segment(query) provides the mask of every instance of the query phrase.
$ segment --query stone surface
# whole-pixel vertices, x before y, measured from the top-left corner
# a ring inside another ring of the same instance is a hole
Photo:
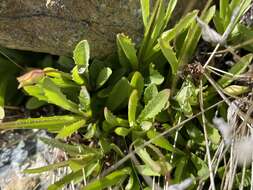
[[[43,52],[60,55],[65,55],[71,53],[76,43],[82,39],[87,39],[90,44],[92,57],[106,55],[115,50],[115,42],[116,34],[124,32],[136,40],[142,35],[142,21],[139,0],[35,0],[0,0],[0,45],[11,48],[34,51]],[[187,7],[188,3],[184,3],[184,0],[179,0],[178,7],[175,15],[182,13]],[[198,4],[205,0],[191,0]]]
[[[50,138],[45,131],[38,131],[24,130],[17,133],[16,132],[0,134],[0,138],[4,140],[0,143],[0,189],[3,190],[45,190],[53,181],[60,179],[63,175],[58,172],[56,173],[52,171],[46,172],[39,174],[26,174],[23,172],[25,169],[42,167],[52,163],[59,162],[58,155],[61,151],[58,149],[54,149],[46,145],[39,140],[38,141],[38,136]],[[17,140],[13,140],[14,137]]]
[[[126,33],[133,37],[137,37],[140,33],[142,27],[141,18],[139,7],[139,1],[135,0],[50,0],[0,0],[0,44],[7,47],[19,49],[35,51],[61,55],[70,53],[77,42],[83,39],[88,39],[92,50],[93,56],[100,55],[106,55],[114,49],[115,44],[114,42],[116,34],[122,32]]]

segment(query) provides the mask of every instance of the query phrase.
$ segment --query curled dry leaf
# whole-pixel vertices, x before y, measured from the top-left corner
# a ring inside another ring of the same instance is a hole
[[[35,69],[33,70],[32,70],[17,78],[17,79],[19,83],[18,89],[19,88],[21,88],[25,86],[34,84],[44,77],[45,76],[45,72],[43,70],[39,69]]]

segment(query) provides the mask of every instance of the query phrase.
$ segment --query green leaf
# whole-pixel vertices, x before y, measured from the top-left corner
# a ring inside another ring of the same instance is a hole
[[[193,112],[192,113],[192,108],[191,106],[196,104],[198,101],[198,91],[192,82],[188,79],[186,79],[186,80],[183,84],[181,88],[178,92],[175,98],[179,105],[181,110],[184,114],[185,116],[190,117],[192,116]]]
[[[108,175],[101,179],[98,179],[90,183],[86,186],[81,189],[84,190],[102,190],[108,187],[119,184],[119,183],[124,181],[129,174],[130,176],[131,170],[130,168],[123,168],[125,169],[118,170]]]
[[[163,83],[164,79],[164,77],[156,70],[155,70],[154,66],[155,68],[154,64],[150,64],[149,71],[149,75],[150,83],[156,84],[157,85],[161,85]]]
[[[151,15],[148,23],[146,27],[145,26],[145,31],[143,41],[142,39],[140,50],[138,52],[138,56],[141,61],[145,56],[146,53],[149,49],[148,44],[150,40],[152,32],[153,32],[155,24],[156,24],[156,20],[159,10],[161,2],[161,0],[157,0],[159,1],[156,1],[154,6],[153,7],[153,11]]]
[[[224,87],[224,92],[229,95],[232,96],[237,96],[241,95],[250,91],[249,87],[247,86],[233,85],[231,85],[229,86],[225,88]]]
[[[96,87],[99,88],[103,86],[108,80],[112,73],[112,70],[108,67],[103,68],[101,71],[100,71],[96,81]]]
[[[6,130],[17,129],[45,129],[49,131],[54,132],[59,131],[64,125],[68,125],[73,123],[77,121],[82,119],[81,117],[77,116],[65,115],[67,116],[57,116],[47,117],[33,118],[23,119],[19,119],[16,121],[1,123],[0,124],[0,129]]]
[[[160,173],[162,170],[161,166],[151,158],[149,154],[146,150],[147,149],[138,149],[140,148],[136,149],[136,151],[138,155],[148,167],[149,167],[155,172]]]
[[[60,162],[57,163],[53,164],[52,164],[42,167],[37,168],[29,169],[24,170],[24,173],[33,174],[41,173],[46,172],[48,171],[57,169],[63,167],[67,166],[69,163],[69,161],[64,161]]]
[[[188,159],[187,157],[183,157],[177,160],[179,161],[176,164],[175,175],[175,179],[174,179],[176,183],[180,183],[183,179],[183,176],[184,178],[186,172],[185,171],[186,167],[188,163]]]
[[[143,96],[142,95],[143,90],[144,86],[144,79],[140,72],[135,72],[132,77],[130,84],[133,88],[137,90],[139,94],[139,97]]]
[[[208,166],[207,167],[206,162],[201,159],[197,156],[195,154],[191,153],[191,160],[193,163],[197,171],[197,175],[200,177],[203,177],[207,175],[209,171]]]
[[[78,72],[78,67],[76,66],[72,69],[71,73],[72,71],[72,77],[73,81],[77,84],[82,85],[87,83],[83,75],[80,75]]]
[[[94,59],[90,65],[89,68],[89,76],[90,77],[89,80],[90,78],[89,82],[93,85],[91,86],[96,87],[96,81],[98,76],[101,71],[105,66],[105,62],[95,59]]]
[[[136,115],[139,98],[138,97],[138,92],[137,90],[133,90],[130,96],[128,104],[128,119],[130,127],[133,127],[135,125],[136,119]]]
[[[134,46],[135,46],[131,39],[127,36],[126,36],[123,34],[118,34],[117,37],[118,45],[119,43],[120,47],[123,51],[125,55],[128,59],[131,64],[133,70],[137,70],[138,68],[138,59],[136,55],[136,51]]]
[[[175,149],[171,143],[166,139],[162,136],[158,138],[156,138],[156,139],[152,141],[152,143],[159,147],[163,148],[164,149],[172,152],[176,152]],[[161,134],[159,133],[152,129],[153,130],[149,130],[147,133],[147,137],[150,139],[152,139]]]
[[[158,90],[156,85],[155,84],[151,84],[145,89],[144,96],[144,101],[145,105],[147,105],[149,101],[153,98],[158,94]]]
[[[30,110],[38,109],[40,107],[46,104],[46,102],[44,101],[39,100],[35,97],[31,97],[26,103],[26,108]]]
[[[45,78],[42,83],[42,85],[43,91],[46,97],[48,102],[56,105],[74,113],[76,113],[80,114],[80,112],[78,109],[78,108],[77,104],[74,103],[66,98],[66,96],[61,92],[60,88],[57,87],[49,78]]]
[[[147,105],[144,108],[140,114],[138,118],[138,120],[139,122],[154,118],[158,113],[162,111],[168,102],[169,100],[170,94],[170,90],[168,89],[164,89],[166,90],[161,91],[149,101]]]
[[[82,86],[80,91],[79,98],[78,96],[80,104],[79,105],[80,109],[84,111],[89,111],[90,109],[91,100],[90,95],[86,87],[84,86]]]
[[[140,1],[141,3],[142,15],[143,23],[146,29],[147,26],[150,14],[150,0],[142,0]]]
[[[77,84],[72,81],[72,77],[71,74],[63,72],[53,68],[49,67],[45,68],[43,70],[46,76],[50,77],[50,78],[58,87],[63,88],[77,88],[78,86]]]
[[[72,183],[70,182],[78,179],[82,177],[83,177],[83,170],[78,170],[80,171],[73,172],[67,175],[66,175],[58,181],[48,187],[48,190],[56,190],[61,189],[65,184]]]
[[[117,135],[124,137],[128,135],[131,130],[132,129],[127,128],[129,129],[122,127],[118,127],[114,130]]]
[[[131,87],[127,79],[123,77],[123,78],[120,79],[113,88],[107,100],[106,104],[109,109],[113,111],[117,109],[119,107],[127,103],[129,95],[130,95],[131,91]]]
[[[196,17],[198,13],[199,12],[195,10],[187,14],[186,16],[179,20],[179,22],[171,29],[162,33],[160,39],[162,38],[163,41],[168,44],[179,35],[185,31],[195,20]],[[160,43],[156,44],[152,50],[152,51],[145,59],[146,62],[148,60],[162,49],[161,48],[159,44]],[[159,43],[159,40],[158,41]]]
[[[100,156],[100,152],[98,151],[94,148],[87,147],[83,145],[84,146],[78,145],[71,145],[60,141],[56,139],[51,139],[42,137],[38,138],[44,143],[56,148],[63,150],[71,155],[84,155],[89,156],[94,155]]]
[[[89,140],[95,136],[97,129],[97,124],[89,124],[87,128],[87,132],[86,133],[83,137],[84,139],[88,139]]]
[[[179,64],[178,60],[176,56],[176,54],[173,50],[168,41],[167,43],[162,36],[159,40],[159,44],[163,54],[169,63],[171,67],[172,71],[172,74],[175,75],[176,75],[178,70]]]
[[[189,29],[184,43],[180,49],[179,56],[178,55],[179,66],[183,65],[188,62],[188,59],[191,59],[192,56],[196,49],[196,48],[201,36],[201,30],[196,22],[194,22],[194,24],[193,22],[190,29]],[[201,14],[201,18],[204,22],[209,23],[215,14],[216,8],[214,5],[207,10],[203,10]]]
[[[248,67],[252,60],[253,56],[253,54],[249,54],[243,57],[234,65],[233,66],[229,71],[229,73],[236,75],[239,75],[243,73]],[[221,87],[225,87],[232,83],[235,79],[234,77],[234,79],[229,76],[225,75],[220,79],[218,80],[218,84],[222,85],[221,86]]]
[[[24,86],[23,89],[31,96],[35,97],[39,100],[43,101],[48,102],[47,98],[44,94],[43,89],[41,85],[42,84],[35,84],[37,85],[29,86]]]
[[[161,176],[159,172],[156,172],[151,169],[148,165],[136,165],[136,167],[138,171],[141,175],[148,176]]]
[[[78,73],[80,74],[84,73],[85,70],[88,69],[89,63],[90,54],[90,50],[89,45],[87,40],[82,40],[84,41],[80,41],[76,46],[73,52],[73,58],[78,68]]]
[[[115,126],[128,127],[129,125],[127,120],[117,117],[110,112],[107,107],[105,107],[104,112],[105,119],[109,125],[110,124],[111,126]]]
[[[74,133],[79,129],[85,125],[86,121],[85,120],[81,120],[79,121],[78,121],[70,125],[65,126],[61,129],[56,137],[57,138],[61,138],[63,139],[73,134]]]
[[[229,0],[220,0],[220,18],[225,18],[227,14],[227,9],[229,9]]]

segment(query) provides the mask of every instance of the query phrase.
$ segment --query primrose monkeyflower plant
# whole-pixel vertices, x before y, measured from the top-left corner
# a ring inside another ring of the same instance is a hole
[[[66,152],[67,158],[63,161],[39,168],[31,168],[23,171],[27,173],[39,173],[66,167],[70,168],[71,172],[67,174],[50,186],[49,190],[61,189],[71,183],[81,185],[83,190],[94,190],[115,187],[123,189],[161,189],[165,187],[169,189],[210,189],[232,187],[249,187],[247,180],[250,176],[247,169],[237,171],[234,167],[228,168],[230,162],[236,162],[226,151],[233,148],[229,142],[251,132],[247,127],[243,132],[236,127],[242,123],[241,119],[247,122],[245,111],[234,111],[235,117],[234,128],[224,135],[224,130],[213,125],[217,123],[217,113],[222,119],[222,123],[227,127],[226,120],[231,119],[231,114],[227,117],[226,112],[232,101],[239,97],[249,96],[250,87],[239,79],[245,73],[253,58],[250,44],[242,51],[236,51],[232,48],[245,28],[239,20],[247,11],[251,1],[245,0],[241,2],[233,0],[229,1],[220,0],[219,11],[209,0],[202,11],[194,10],[186,14],[172,27],[168,29],[168,23],[177,4],[177,0],[166,1],[162,0],[155,1],[153,7],[149,1],[140,0],[144,26],[144,34],[141,43],[136,45],[128,35],[120,33],[116,36],[117,54],[103,59],[90,58],[90,46],[87,40],[80,41],[76,46],[73,52],[74,65],[69,72],[50,67],[32,70],[18,78],[19,86],[26,95],[30,96],[26,107],[35,109],[47,104],[51,104],[64,110],[61,115],[45,117],[20,119],[15,121],[0,123],[0,130],[23,129],[42,129],[54,134],[54,138],[40,138],[43,142]],[[222,65],[224,58],[234,62],[232,66]],[[229,179],[230,174],[227,170],[236,172],[231,181]],[[83,140],[79,142],[73,141],[77,135]],[[207,25],[213,21],[215,29]],[[213,38],[205,31],[212,31]],[[203,43],[208,51],[202,51]],[[222,17],[226,18],[226,22],[220,22]],[[220,52],[222,56],[214,56]]]

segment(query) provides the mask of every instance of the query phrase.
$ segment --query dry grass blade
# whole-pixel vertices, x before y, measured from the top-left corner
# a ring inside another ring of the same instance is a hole
[[[213,172],[211,161],[211,157],[210,153],[208,137],[207,133],[206,124],[206,120],[204,112],[203,97],[203,90],[202,79],[200,82],[200,94],[199,101],[201,112],[203,126],[204,132],[205,141],[206,147],[206,151],[208,163],[209,170],[210,174],[208,175],[210,175],[210,179],[212,190],[215,190],[215,188]]]

